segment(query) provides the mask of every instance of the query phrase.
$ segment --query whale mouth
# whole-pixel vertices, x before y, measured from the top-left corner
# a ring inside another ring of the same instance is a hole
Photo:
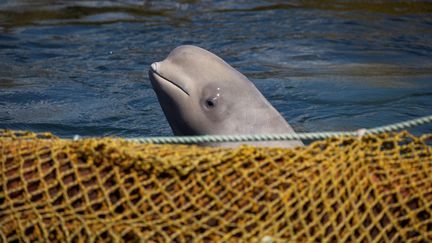
[[[152,66],[149,72],[150,79],[151,81],[155,81],[158,83],[165,82],[163,83],[168,83],[174,86],[179,89],[184,93],[189,96],[190,96],[188,92],[182,87],[178,84],[164,77],[155,71]]]

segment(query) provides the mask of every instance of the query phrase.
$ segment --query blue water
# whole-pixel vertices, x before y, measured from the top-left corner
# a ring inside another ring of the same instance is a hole
[[[171,131],[149,82],[146,71],[152,62],[161,60],[175,47],[182,44],[194,44],[214,52],[250,78],[268,99],[283,115],[297,131],[340,131],[379,126],[432,114],[432,3],[417,1],[413,2],[375,1],[371,3],[353,3],[349,1],[283,1],[110,1],[11,1],[0,1],[0,128],[39,131],[50,131],[59,136],[70,137],[76,134],[84,136],[101,136],[112,135],[125,137],[170,135]],[[418,134],[432,131],[432,125],[415,128],[411,131]]]

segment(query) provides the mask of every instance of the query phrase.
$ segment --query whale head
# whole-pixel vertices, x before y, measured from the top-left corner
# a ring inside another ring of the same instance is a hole
[[[251,81],[216,55],[199,47],[188,45],[176,47],[163,61],[152,63],[149,72],[149,78],[164,113],[175,135],[237,134],[273,133],[280,132],[293,132],[292,128],[288,124],[259,91]]]

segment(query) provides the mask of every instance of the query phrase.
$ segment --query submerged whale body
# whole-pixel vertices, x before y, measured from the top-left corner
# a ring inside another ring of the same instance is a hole
[[[157,96],[162,109],[175,135],[191,135],[256,134],[289,133],[294,131],[276,109],[271,105],[250,80],[213,53],[198,47],[185,44],[174,49],[164,61],[152,63],[149,74],[152,86]],[[304,144],[299,140],[292,140],[288,141],[280,141],[225,143],[209,143],[203,145],[234,147],[245,143],[260,146],[291,147],[301,146]]]

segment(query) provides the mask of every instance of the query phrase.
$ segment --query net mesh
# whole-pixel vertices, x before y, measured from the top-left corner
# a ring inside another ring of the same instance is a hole
[[[76,141],[60,139],[51,135],[2,130],[0,134],[0,241],[66,241],[81,242],[104,241],[184,242],[199,241],[338,241],[432,241],[432,133],[418,137],[405,132],[354,137],[334,138],[315,142],[305,147],[293,149],[263,148],[244,146],[235,149],[178,145],[144,145],[113,138],[87,139]]]

